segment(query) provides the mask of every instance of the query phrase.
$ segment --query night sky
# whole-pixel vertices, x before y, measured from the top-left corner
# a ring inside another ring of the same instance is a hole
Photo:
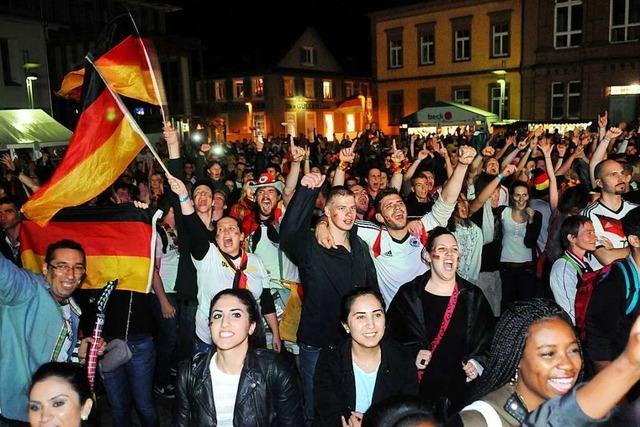
[[[367,13],[374,11],[419,2],[414,0],[341,0],[272,1],[254,2],[217,0],[213,1],[171,1],[172,4],[180,5],[184,10],[168,14],[167,29],[169,33],[200,38],[204,46],[204,60],[206,73],[210,75],[228,70],[247,68],[239,58],[259,54],[278,55],[279,50],[288,48],[307,25],[313,26],[348,73],[366,75],[371,75],[370,23]],[[252,43],[256,38],[265,44]]]

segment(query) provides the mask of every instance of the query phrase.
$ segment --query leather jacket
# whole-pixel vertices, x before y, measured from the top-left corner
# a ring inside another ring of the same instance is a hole
[[[426,329],[422,300],[422,296],[426,283],[430,280],[431,270],[401,286],[390,305],[387,314],[388,329],[387,333],[392,338],[408,347],[415,357],[419,349],[427,349],[429,343],[425,341]],[[460,292],[458,301],[466,317],[466,325],[464,349],[465,360],[474,359],[483,365],[485,364],[493,335],[495,320],[489,304],[481,289],[456,275],[456,278]]]
[[[272,426],[295,427],[304,425],[302,411],[301,390],[298,376],[294,366],[280,355],[272,351],[264,349],[248,349],[240,377],[235,406],[233,422],[234,427],[268,427]],[[216,426],[217,422],[210,371],[210,364],[214,351],[199,353],[189,362],[185,362],[180,366],[177,382],[176,406],[173,425],[186,427],[205,426]]]

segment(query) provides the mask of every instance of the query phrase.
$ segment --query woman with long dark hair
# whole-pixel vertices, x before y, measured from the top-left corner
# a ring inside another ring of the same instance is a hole
[[[214,296],[210,307],[209,324],[214,348],[208,352],[197,354],[190,362],[182,365],[178,373],[176,403],[175,426],[198,426],[239,427],[270,426],[297,427],[303,425],[301,391],[295,367],[280,355],[270,350],[259,348],[264,342],[264,333],[259,308],[251,292],[245,289],[225,289]]]
[[[460,251],[454,235],[444,227],[436,227],[430,232],[423,253],[423,260],[430,265],[430,270],[402,286],[392,301],[387,314],[390,337],[403,344],[410,350],[417,369],[421,373],[420,396],[434,407],[434,411],[443,416],[459,410],[467,397],[470,387],[480,374],[493,335],[494,317],[488,302],[480,288],[459,277],[456,273]]]
[[[94,404],[90,396],[90,389],[86,374],[81,366],[69,363],[51,362],[43,365],[34,373],[29,391],[29,422],[32,427],[50,426],[75,427],[81,426],[83,421],[87,420]]]
[[[416,370],[410,354],[400,345],[384,337],[386,324],[384,300],[378,292],[368,287],[356,287],[342,298],[340,310],[340,319],[343,327],[350,337],[337,347],[327,347],[322,350],[316,367],[314,380],[315,414],[314,424],[318,426],[336,427],[343,426],[359,426],[363,415],[372,405],[396,395],[417,395],[418,389]]]

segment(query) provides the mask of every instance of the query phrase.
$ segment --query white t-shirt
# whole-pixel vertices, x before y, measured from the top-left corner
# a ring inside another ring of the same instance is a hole
[[[254,253],[260,258],[270,277],[276,281],[280,279],[280,278],[298,283],[300,283],[300,278],[297,266],[290,260],[284,252],[281,253],[282,263],[282,277],[280,277],[280,272],[279,257],[278,253],[279,249],[279,245],[268,239],[267,232],[267,226],[262,224],[261,225],[261,238],[256,247]]]
[[[212,385],[214,405],[216,414],[217,427],[233,427],[234,412],[237,393],[239,385],[240,375],[227,374],[219,370],[216,363],[216,354],[214,353],[209,366]]]
[[[162,280],[165,293],[174,293],[175,284],[178,272],[179,254],[179,250],[178,245],[174,244],[173,240],[163,228],[160,232],[165,233],[168,241],[166,249],[166,253],[163,253],[163,242],[159,235],[156,240],[155,258],[160,260],[160,264],[159,275]]]
[[[637,205],[624,200],[618,211],[614,211],[605,206],[600,200],[596,200],[585,208],[581,213],[592,221],[595,231],[596,237],[605,237],[609,239],[615,248],[623,248],[627,246],[626,237],[622,228],[621,220],[626,214],[637,206]],[[603,267],[594,256],[589,263],[594,271]]]
[[[539,212],[542,216],[542,224],[541,228],[540,233],[537,240],[537,245],[540,252],[544,252],[546,244],[548,237],[548,232],[549,224],[552,214],[549,202],[541,199],[531,199],[529,203],[530,207],[535,210]]]
[[[218,292],[232,287],[235,274],[234,270],[229,266],[220,253],[219,249],[211,242],[210,247],[203,260],[197,260],[192,257],[194,265],[196,268],[198,288],[198,307],[196,313],[196,334],[200,340],[208,344],[212,343],[209,327],[209,312],[211,300]],[[247,277],[248,288],[258,302],[263,288],[268,287],[269,275],[259,258],[253,254],[248,254],[247,265],[244,271]],[[240,265],[241,257],[233,260],[236,267]]]
[[[474,284],[477,284],[481,266],[481,258],[483,242],[483,234],[481,228],[472,222],[470,227],[465,227],[461,225],[456,225],[456,229],[454,235],[457,241],[460,253],[457,270],[457,274],[464,279]]]
[[[374,244],[380,233],[380,227],[373,223],[372,222],[356,220],[358,236],[368,244],[376,271],[379,287],[385,303],[389,305],[399,288],[419,275],[423,274],[428,270],[428,266],[422,261],[421,254],[423,246],[419,239],[409,234],[401,241],[394,240],[383,225],[380,237],[380,252],[378,256],[374,253]],[[431,211],[424,215],[421,220],[427,232],[438,226],[446,227],[449,219],[455,207],[455,203],[449,204],[438,198]]]
[[[524,240],[528,222],[518,223],[513,220],[512,215],[512,209],[509,206],[502,211],[503,236],[502,241],[501,262],[520,263],[528,262],[532,260],[532,255],[531,248],[525,247]]]

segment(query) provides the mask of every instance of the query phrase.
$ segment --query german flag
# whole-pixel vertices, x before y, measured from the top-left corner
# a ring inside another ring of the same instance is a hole
[[[96,67],[115,92],[121,95],[159,106],[160,102],[155,94],[153,79],[145,51],[143,41],[140,37],[129,35],[117,45],[94,61]],[[60,89],[56,94],[62,97],[79,100],[79,95],[82,86],[85,68],[72,71],[65,76]]]
[[[119,280],[118,289],[146,293],[150,290],[156,234],[154,225],[155,221],[148,212],[134,207],[130,204],[105,207],[82,207],[63,209],[44,227],[28,220],[23,221],[20,228],[21,256],[24,268],[41,274],[47,247],[54,242],[64,239],[74,240],[83,246],[87,256],[87,273],[82,285],[82,289],[98,289],[104,287],[107,282],[115,278]]]
[[[40,188],[23,206],[22,210],[28,218],[42,226],[62,208],[80,205],[89,201],[98,195],[116,180],[145,145],[146,138],[128,112],[124,111],[122,106],[108,89],[103,89],[99,96],[82,112],[64,158],[49,181]]]

